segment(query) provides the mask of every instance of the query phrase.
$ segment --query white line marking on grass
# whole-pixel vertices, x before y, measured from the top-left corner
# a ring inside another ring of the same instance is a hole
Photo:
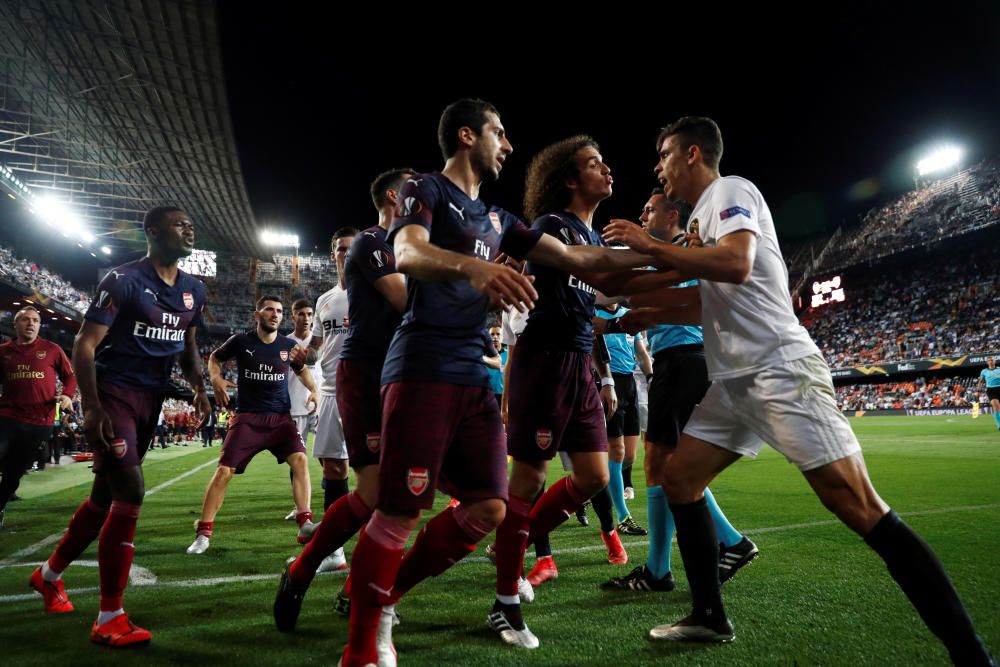
[[[24,548],[11,554],[0,561],[0,567],[6,566],[16,563],[25,556],[29,556],[46,547],[60,540],[65,531],[60,532],[49,536],[32,545]],[[211,465],[217,464],[217,460],[212,460],[199,465],[192,469],[147,491],[145,495],[147,497],[160,491],[187,477],[192,475]]]
[[[157,577],[149,569],[133,564],[131,567],[129,575],[129,584],[133,586],[145,586],[157,584]],[[0,569],[16,567],[28,567],[35,568],[41,565],[41,562],[23,562],[0,565]],[[99,565],[97,560],[78,560],[73,562],[73,566],[90,567],[97,568]],[[27,597],[31,597],[30,593]]]
[[[183,588],[212,586],[233,583],[246,583],[279,579],[280,574],[265,574],[230,576],[172,581],[158,581],[154,583],[132,583],[136,586],[160,588]],[[745,530],[745,534],[759,534],[817,527],[840,525],[839,519],[817,521]],[[1000,503],[930,509],[903,513],[899,515],[907,517],[951,513],[967,511],[988,510],[1000,508]],[[553,555],[582,553],[605,550],[604,545],[593,545],[584,547],[553,549]],[[36,593],[0,596],[0,604],[23,601],[38,598]],[[98,592],[96,587],[69,589],[67,594],[80,595]],[[483,563],[489,561],[484,557],[469,557],[458,563]],[[622,542],[627,546],[634,547],[648,546],[648,540]],[[317,576],[329,576],[346,575],[348,570],[321,574]]]

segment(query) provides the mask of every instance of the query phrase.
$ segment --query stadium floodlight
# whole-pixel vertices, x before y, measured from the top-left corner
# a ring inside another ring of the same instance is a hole
[[[299,247],[299,237],[294,234],[283,233],[266,230],[261,231],[261,240],[265,245],[281,247]]]
[[[100,247],[101,252],[107,255],[110,255],[112,251],[110,247],[106,245],[104,245]]]
[[[945,170],[957,165],[960,161],[962,156],[962,150],[955,146],[948,146],[937,149],[925,158],[917,162],[916,168],[919,175],[923,176],[928,174]]]
[[[96,238],[85,226],[83,221],[80,217],[61,202],[50,197],[42,196],[34,199],[32,211],[49,225],[56,228],[66,238],[75,237],[88,243],[92,242]]]

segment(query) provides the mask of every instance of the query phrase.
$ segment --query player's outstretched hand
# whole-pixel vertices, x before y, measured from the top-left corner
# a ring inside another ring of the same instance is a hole
[[[656,242],[641,226],[628,220],[620,219],[613,219],[605,228],[602,235],[606,243],[622,243],[637,252],[645,254],[652,250]]]
[[[464,270],[474,288],[489,297],[493,305],[504,308],[514,305],[520,312],[525,313],[532,309],[538,296],[532,284],[534,276],[525,276],[507,266],[479,260],[474,260],[465,264]]]
[[[110,417],[102,407],[94,407],[84,411],[84,430],[87,442],[93,451],[100,451],[105,452],[110,450],[110,442],[115,438]]]
[[[231,388],[237,388],[236,384],[231,382],[220,376],[211,379],[216,403],[224,407],[229,404],[229,398],[227,390]]]
[[[195,391],[194,397],[192,402],[195,409],[196,416],[199,420],[199,428],[203,427],[208,423],[213,409],[205,391],[203,388],[199,391]]]
[[[315,413],[318,407],[318,395],[314,392],[310,392],[305,402],[307,409],[311,403],[312,407],[308,414],[311,415]]]

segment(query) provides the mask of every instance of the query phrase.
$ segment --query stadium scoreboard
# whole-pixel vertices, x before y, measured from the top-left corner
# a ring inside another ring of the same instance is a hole
[[[837,275],[825,280],[818,280],[813,282],[812,287],[811,307],[815,308],[833,303],[845,301],[845,294],[842,282],[841,276]]]

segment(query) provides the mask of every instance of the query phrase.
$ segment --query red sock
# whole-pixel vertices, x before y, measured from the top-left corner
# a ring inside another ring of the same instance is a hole
[[[393,603],[427,577],[438,576],[460,560],[474,551],[476,543],[491,531],[492,527],[484,525],[473,517],[463,505],[456,508],[448,508],[436,516],[424,526],[413,546],[405,556],[399,570],[393,591]]]
[[[212,537],[214,528],[214,521],[209,521],[207,522],[198,520],[196,527],[196,535],[201,536]]]
[[[92,498],[89,498],[78,507],[71,520],[67,531],[63,536],[59,544],[48,561],[49,568],[56,573],[61,573],[75,560],[79,557],[98,535],[109,513],[109,508],[96,504]]]
[[[308,510],[303,511],[298,511],[296,515],[295,520],[300,528],[306,521],[311,521],[313,517],[313,513]]]
[[[127,583],[135,549],[133,543],[136,527],[141,505],[132,504],[118,501],[113,501],[109,515],[100,536],[98,556],[100,579],[100,611],[115,611],[123,607],[123,594]]]
[[[531,502],[511,495],[510,497],[505,518],[498,528],[496,536],[496,591],[498,595],[518,595],[518,580],[522,573],[524,556],[528,540],[529,516],[531,509]]]
[[[322,561],[354,535],[372,517],[372,511],[355,491],[339,498],[327,509],[319,526],[311,540],[289,569],[289,576],[297,582],[307,584],[311,581]]]
[[[387,519],[379,512],[375,512],[361,535],[351,561],[351,603],[349,640],[345,651],[343,663],[344,667],[377,663],[375,640],[381,609],[392,590],[400,564],[406,541],[410,531],[402,529]]]
[[[548,489],[536,503],[530,513],[530,532],[528,543],[534,543],[536,536],[549,533],[571,516],[586,502],[587,498],[581,495],[574,487],[570,477],[566,476]]]

